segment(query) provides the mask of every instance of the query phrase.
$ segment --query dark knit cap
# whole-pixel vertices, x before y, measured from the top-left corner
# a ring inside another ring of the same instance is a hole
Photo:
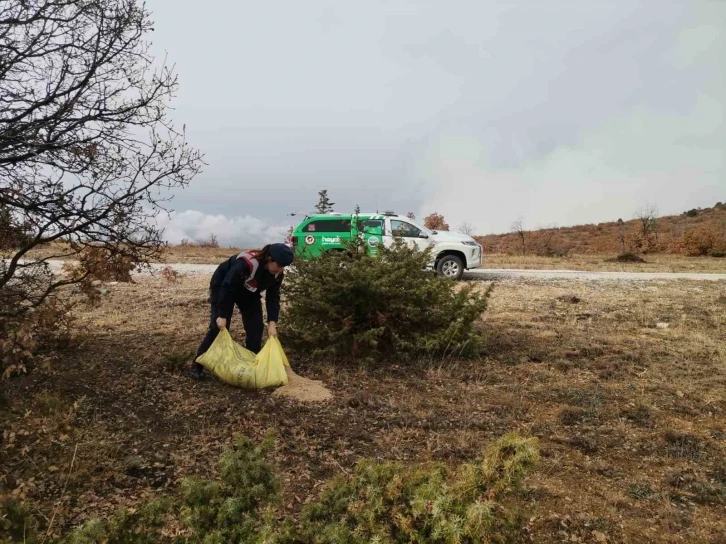
[[[280,243],[270,244],[269,250],[269,254],[273,261],[281,266],[288,266],[292,263],[294,259],[294,255],[292,249],[288,246],[284,244]]]

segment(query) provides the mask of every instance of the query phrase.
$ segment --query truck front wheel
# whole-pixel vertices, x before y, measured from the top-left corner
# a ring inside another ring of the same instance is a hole
[[[441,258],[438,262],[436,269],[438,275],[453,279],[458,281],[463,276],[464,270],[463,261],[458,257],[454,255],[448,255]]]

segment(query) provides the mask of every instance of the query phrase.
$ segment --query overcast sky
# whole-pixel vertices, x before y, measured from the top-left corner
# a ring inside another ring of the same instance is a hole
[[[175,64],[181,86],[172,117],[180,125],[185,122],[191,142],[203,152],[208,166],[173,202],[178,214],[169,225],[169,240],[218,234],[222,242],[253,245],[283,236],[290,211],[311,211],[320,189],[327,188],[338,211],[389,209],[421,216],[434,210],[444,214],[452,227],[468,220],[478,233],[505,232],[520,215],[528,228],[631,218],[636,208],[651,202],[667,214],[726,200],[726,123],[726,0],[323,0],[260,2],[221,0],[147,0],[155,21],[154,49]]]

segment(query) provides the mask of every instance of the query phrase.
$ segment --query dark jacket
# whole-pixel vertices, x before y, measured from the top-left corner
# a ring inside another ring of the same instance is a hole
[[[278,322],[280,307],[280,289],[283,279],[282,273],[277,276],[270,274],[261,262],[254,277],[250,278],[251,269],[247,261],[236,254],[218,266],[213,275],[210,284],[210,289],[212,293],[212,303],[216,305],[219,315],[231,315],[236,302],[241,305],[247,300],[259,298],[262,291],[266,291],[266,305],[268,320]]]

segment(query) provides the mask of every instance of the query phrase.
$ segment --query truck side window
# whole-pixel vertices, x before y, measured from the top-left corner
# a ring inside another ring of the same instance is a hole
[[[403,221],[397,220],[391,220],[391,227],[393,236],[398,237],[410,237],[415,238],[419,236],[422,231],[409,223]]]
[[[363,227],[379,228],[383,228],[383,221],[381,220],[367,220],[363,222]]]
[[[350,232],[351,226],[351,222],[348,220],[322,220],[318,221],[314,221],[310,223],[303,228],[303,232],[339,233]]]

